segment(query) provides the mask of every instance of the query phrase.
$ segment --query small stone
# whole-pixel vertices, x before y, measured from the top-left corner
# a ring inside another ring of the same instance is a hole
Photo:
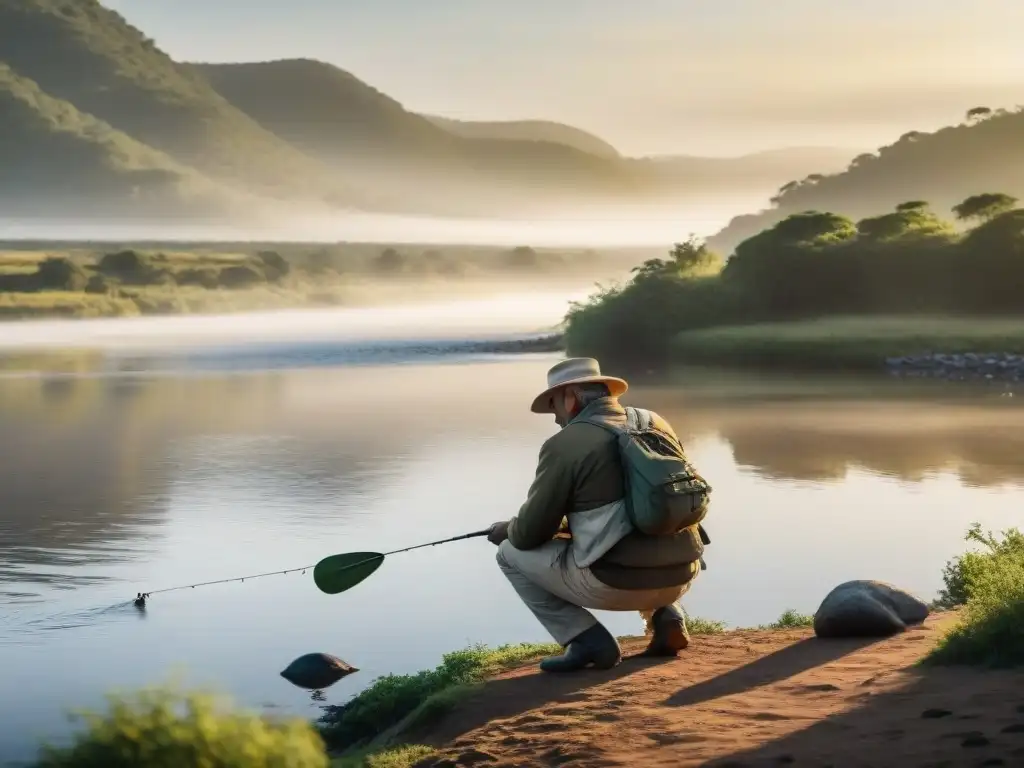
[[[1024,724],[1020,723],[1016,723],[1007,726],[1001,729],[1001,733],[1007,734],[1024,733]]]
[[[921,717],[927,719],[935,719],[948,716],[953,713],[949,710],[938,708],[930,708],[922,712]]]

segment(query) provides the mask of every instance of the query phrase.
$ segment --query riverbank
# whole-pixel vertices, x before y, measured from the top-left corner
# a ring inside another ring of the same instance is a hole
[[[149,692],[120,700],[107,716],[96,715],[74,744],[33,765],[37,768],[80,768],[101,763],[112,768],[166,764],[197,765],[213,755],[224,765],[275,764],[286,754],[297,768],[444,768],[473,765],[520,766],[566,764],[618,766],[807,764],[818,765],[1013,765],[1024,755],[1024,658],[1018,635],[1024,612],[1024,534],[1013,528],[998,538],[973,525],[966,539],[983,546],[948,561],[943,571],[943,587],[929,610],[917,597],[874,582],[847,583],[829,592],[812,618],[789,610],[770,626],[729,631],[723,623],[690,619],[691,645],[675,659],[637,659],[646,638],[622,638],[624,661],[612,670],[590,670],[563,676],[540,673],[533,661],[557,649],[552,644],[524,644],[494,649],[478,647],[447,654],[437,668],[415,674],[383,675],[342,706],[326,707],[316,730],[304,719],[270,719],[242,711],[218,711],[208,698]]]
[[[679,660],[663,662],[629,660],[614,671],[554,679],[527,667],[500,675],[463,705],[439,721],[416,747],[397,752],[391,765],[415,756],[419,768],[471,765],[524,766],[563,764],[619,766],[702,765],[847,765],[896,766],[1017,765],[1024,754],[1024,673],[926,666],[918,663],[957,619],[952,614],[938,614],[920,626],[886,640],[815,640],[810,630],[746,631],[699,637]]]
[[[912,377],[1019,381],[1024,379],[1024,319],[989,319],[942,317],[887,317],[841,317],[773,323],[721,326],[678,334],[672,341],[671,356],[675,362],[804,370],[876,371]]]

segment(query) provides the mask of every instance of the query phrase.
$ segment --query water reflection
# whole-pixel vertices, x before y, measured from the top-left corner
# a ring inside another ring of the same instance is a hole
[[[487,406],[512,393],[541,362],[507,365],[516,375],[474,382],[464,368],[427,367],[342,370],[310,376],[301,372],[193,377],[133,376],[4,380],[0,386],[0,581],[8,598],[33,596],[33,584],[67,588],[106,577],[83,568],[144,556],[166,518],[168,498],[195,489],[253,508],[282,490],[293,506],[289,514],[297,522],[323,514],[317,502],[332,496],[359,497],[366,484],[419,453],[443,448],[442,435],[462,434],[499,441],[510,417]],[[712,436],[726,440],[737,464],[771,480],[840,481],[854,468],[913,482],[949,471],[969,485],[987,487],[1024,482],[1024,408],[1014,401],[942,403],[933,399],[882,401],[814,396],[806,401],[689,397],[685,388],[636,385],[629,398],[663,412],[688,442]]]
[[[157,595],[142,613],[130,602],[136,592],[300,566],[337,551],[394,549],[474,530],[514,512],[533,474],[538,448],[555,426],[526,410],[554,357],[529,356],[472,362],[312,368],[251,373],[198,372],[0,378],[0,662],[13,695],[0,696],[0,759],[32,752],[38,732],[62,733],[64,707],[91,705],[107,688],[158,682],[180,663],[199,671],[201,680],[242,698],[308,714],[315,702],[276,677],[279,662],[316,648],[351,658],[363,670],[323,693],[338,704],[377,675],[414,671],[436,663],[442,653],[474,642],[499,643],[545,639],[542,630],[509,590],[485,541],[396,556],[359,589],[334,598],[317,593],[308,574]],[[669,382],[637,377],[629,399],[668,416],[715,487],[709,569],[688,598],[688,610],[737,624],[770,622],[784,609],[813,610],[824,589],[845,578],[884,578],[931,595],[944,560],[962,549],[961,535],[973,518],[998,527],[1008,510],[1019,509],[1021,493],[995,486],[1024,484],[1024,408],[1009,399],[864,385],[854,381],[790,382],[722,376]],[[615,632],[636,632],[635,615],[604,617]]]

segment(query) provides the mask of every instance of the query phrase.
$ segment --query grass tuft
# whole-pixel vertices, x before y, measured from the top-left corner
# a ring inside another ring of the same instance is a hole
[[[337,758],[331,763],[331,768],[408,768],[417,762],[435,753],[433,748],[423,745],[404,745],[399,747],[389,748],[378,751],[363,750]]]
[[[774,630],[804,628],[812,627],[814,622],[814,616],[802,614],[793,609],[786,609],[776,621],[759,628],[764,629],[770,629]]]
[[[482,645],[446,654],[438,667],[413,674],[385,676],[377,679],[366,689],[342,706],[327,708],[320,721],[321,734],[329,744],[340,749],[348,749],[362,745],[392,729],[423,724],[451,709],[474,685],[497,673],[549,654],[561,652],[556,643],[507,645],[492,649]]]

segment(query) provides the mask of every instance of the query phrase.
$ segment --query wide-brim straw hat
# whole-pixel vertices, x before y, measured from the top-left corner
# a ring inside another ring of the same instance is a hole
[[[628,383],[620,378],[602,375],[598,361],[592,358],[569,358],[558,363],[549,370],[547,376],[547,388],[534,399],[531,408],[531,412],[542,414],[554,412],[552,408],[552,396],[555,391],[568,385],[598,382],[606,384],[612,397],[619,397],[628,390]]]

